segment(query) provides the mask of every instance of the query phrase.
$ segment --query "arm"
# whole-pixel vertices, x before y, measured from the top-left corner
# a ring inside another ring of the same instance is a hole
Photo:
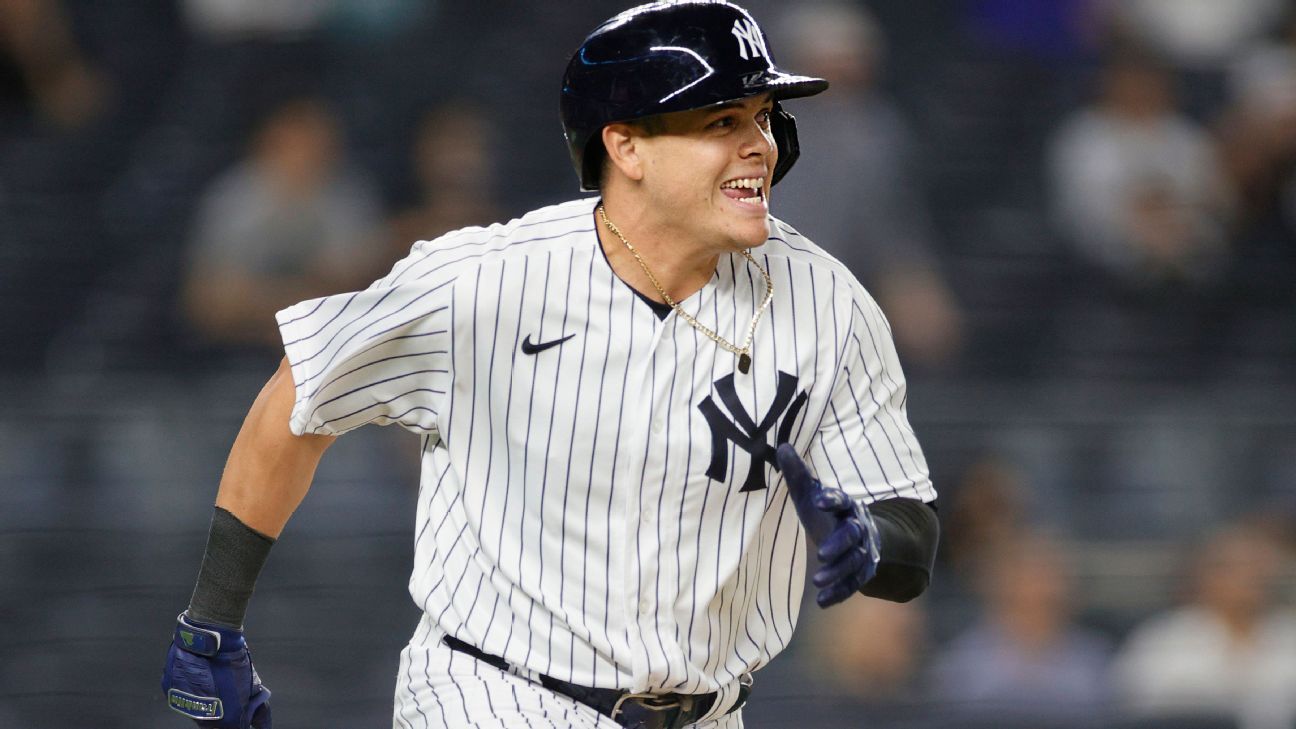
[[[292,435],[288,424],[295,397],[293,380],[285,359],[260,393],[246,417],[230,453],[221,481],[215,506],[225,509],[250,528],[272,539],[277,537],[309,489],[320,458],[336,437],[319,435]]]
[[[108,90],[102,74],[86,62],[75,38],[63,3],[50,0],[8,0],[0,3],[0,47],[12,58],[33,96],[39,112],[48,120],[64,128],[72,128],[90,120],[100,108]]]
[[[202,622],[240,628],[258,576],[272,545],[310,487],[320,457],[335,438],[328,436],[291,434],[288,423],[295,397],[292,377],[285,359],[258,396],[244,422],[232,448],[221,481],[206,550],[188,611],[189,616]]]
[[[933,506],[927,505],[936,499],[925,459],[906,415],[906,385],[885,317],[862,288],[855,291],[851,326],[844,343],[829,404],[830,414],[820,424],[810,447],[821,473],[832,473],[834,483],[823,485],[812,475],[791,444],[780,444],[776,456],[799,514],[816,546],[821,568],[814,576],[819,605],[827,607],[857,592],[902,603],[920,595],[929,583],[940,529]]]
[[[369,423],[397,423],[428,436],[437,435],[437,413],[443,409],[438,397],[451,389],[448,343],[452,326],[449,303],[454,291],[449,279],[431,283],[422,277],[415,286],[379,287],[299,303],[276,314],[292,367],[286,361],[265,386],[249,412],[231,450],[220,485],[207,548],[189,610],[178,619],[161,685],[171,708],[200,722],[203,729],[269,729],[269,694],[252,669],[241,625],[259,572],[273,544],[310,487],[319,460],[336,435]],[[385,369],[365,365],[399,359],[398,373],[422,376],[417,386]],[[339,317],[339,312],[352,304],[362,317]],[[293,381],[323,383],[298,389]]]
[[[858,592],[867,596],[898,602],[907,602],[922,594],[930,582],[939,538],[939,526],[935,504],[905,498],[878,500],[867,507],[877,528],[880,545],[880,560],[875,574]]]
[[[264,387],[251,408],[234,443],[220,485],[207,546],[189,608],[178,618],[161,683],[170,708],[211,729],[271,729],[269,690],[262,685],[252,665],[242,629],[243,618],[257,578],[269,550],[309,488],[318,462],[334,437],[317,435],[293,436],[288,424],[295,398],[292,376],[285,361]]]
[[[920,595],[929,584],[939,535],[939,526],[933,506],[915,499],[895,498],[876,501],[870,507],[852,498],[839,488],[825,486],[811,474],[792,446],[786,443],[777,447],[776,458],[796,510],[817,550],[821,567],[814,575],[813,581],[819,592],[816,597],[819,605],[825,608],[844,600],[856,592],[872,597],[905,603]]]

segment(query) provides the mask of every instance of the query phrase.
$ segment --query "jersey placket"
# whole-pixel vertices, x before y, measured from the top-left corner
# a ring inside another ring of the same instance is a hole
[[[639,416],[630,421],[634,430],[632,436],[623,440],[626,446],[622,461],[628,485],[624,506],[624,532],[635,548],[626,550],[623,575],[627,593],[627,626],[634,626],[630,636],[630,646],[635,656],[634,673],[636,690],[644,690],[667,669],[659,631],[659,615],[663,604],[669,609],[670,601],[662,601],[656,591],[661,550],[657,530],[660,517],[656,509],[661,493],[662,463],[667,447],[664,439],[666,408],[663,376],[668,376],[674,358],[663,354],[664,338],[677,321],[674,312],[663,321],[645,306],[637,306],[635,326],[652,326],[652,333],[647,348],[634,361],[626,393],[639,393],[636,404]]]

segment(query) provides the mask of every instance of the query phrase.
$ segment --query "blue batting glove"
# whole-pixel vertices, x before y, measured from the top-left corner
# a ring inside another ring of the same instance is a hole
[[[183,613],[178,618],[162,679],[161,686],[171,709],[195,720],[198,726],[208,729],[271,729],[270,691],[262,685],[253,665],[242,631],[226,627],[196,622]]]
[[[840,489],[825,486],[811,475],[806,465],[790,444],[784,443],[777,447],[776,459],[788,485],[789,492],[797,512],[811,539],[818,548],[817,555],[822,567],[813,575],[813,583],[819,590],[815,599],[822,609],[844,600],[859,590],[875,575],[880,558],[880,539],[878,530],[867,507],[857,502]]]

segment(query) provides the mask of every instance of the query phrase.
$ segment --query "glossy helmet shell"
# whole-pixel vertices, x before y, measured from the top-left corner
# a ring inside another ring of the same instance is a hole
[[[770,126],[780,154],[772,179],[776,184],[791,167],[799,154],[794,118],[777,104],[779,100],[814,95],[828,88],[827,80],[784,72],[776,66],[762,30],[746,10],[721,0],[687,2],[656,2],[638,6],[615,16],[596,28],[573,55],[564,74],[561,96],[561,113],[568,147],[583,190],[597,190],[604,153],[600,131],[608,124],[672,112],[701,108],[770,92],[776,103]]]

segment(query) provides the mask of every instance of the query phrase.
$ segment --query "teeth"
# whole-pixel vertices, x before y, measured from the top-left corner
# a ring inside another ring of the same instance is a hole
[[[763,178],[740,178],[723,183],[721,188],[736,188],[763,189]]]
[[[759,204],[764,200],[759,196],[756,197],[751,197],[738,199],[741,202],[753,204]]]

